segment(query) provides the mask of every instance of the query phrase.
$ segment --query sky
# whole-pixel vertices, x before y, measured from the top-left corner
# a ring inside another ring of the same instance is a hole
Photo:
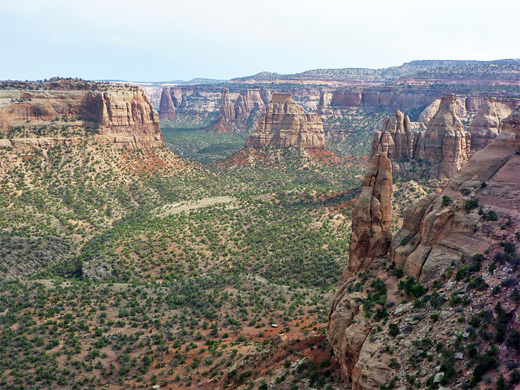
[[[517,28],[520,0],[357,0],[264,0],[260,1],[226,0],[0,0],[0,79],[36,80],[57,76],[101,80],[155,81],[188,80],[198,77],[225,79],[250,75],[263,71],[294,73],[317,68],[343,68],[350,67],[379,68],[398,65],[415,59],[465,59],[488,60],[507,58],[520,58],[520,46],[517,42]]]

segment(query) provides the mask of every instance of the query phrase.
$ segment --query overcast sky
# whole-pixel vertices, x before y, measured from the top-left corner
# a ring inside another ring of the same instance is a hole
[[[520,57],[517,23],[520,12],[520,0],[357,0],[327,0],[313,1],[265,0],[261,1],[227,0],[0,0],[0,79],[41,79],[55,76],[142,81],[163,81],[201,77],[225,79],[253,74],[264,70],[281,73],[292,73],[318,68],[366,67],[378,68],[396,65],[416,59],[474,59],[485,60]]]

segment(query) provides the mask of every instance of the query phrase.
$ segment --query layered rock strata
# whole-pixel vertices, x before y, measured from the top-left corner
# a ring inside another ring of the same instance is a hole
[[[45,90],[30,90],[30,84],[26,85],[28,90],[0,90],[0,137],[12,144],[37,145],[50,145],[61,142],[74,142],[75,137],[66,135],[73,129],[80,129],[86,138],[92,141],[112,144],[130,148],[144,148],[163,147],[164,143],[159,125],[159,117],[142,90],[136,87],[105,84],[85,83],[73,90],[60,85],[60,89],[53,89],[47,84]],[[52,130],[58,135],[50,137],[39,135],[48,130]],[[71,139],[71,141],[63,141],[63,139]]]
[[[463,125],[457,114],[456,96],[452,94],[442,98],[437,112],[429,122],[425,133],[418,133],[418,137],[414,138],[414,158],[418,158],[434,164],[433,170],[439,178],[451,178],[455,173],[459,171],[463,164],[467,161],[470,150],[470,137],[469,133],[465,132]]]
[[[263,109],[265,105],[260,94],[260,90],[246,90],[240,94],[238,98],[235,103],[235,120],[239,122],[246,122],[250,115],[253,110],[259,110]]]
[[[231,100],[229,89],[224,89],[222,92],[218,118],[216,122],[210,126],[210,130],[222,133],[233,131],[245,131],[248,122],[255,122],[260,112],[265,106],[264,100],[270,99],[270,93],[265,90],[260,91],[256,90],[247,90],[240,93],[234,103]],[[250,116],[254,116],[251,120]]]
[[[161,120],[166,120],[171,119],[176,117],[176,112],[174,104],[168,88],[164,88],[162,91],[161,96],[159,110],[159,116]]]
[[[449,345],[454,335],[463,335],[468,329],[467,323],[459,318],[475,316],[475,308],[492,313],[497,301],[501,303],[509,318],[514,320],[503,331],[514,328],[518,317],[518,303],[514,303],[510,296],[512,288],[504,289],[504,278],[512,280],[517,254],[506,256],[504,242],[514,244],[518,239],[515,233],[520,225],[520,109],[516,109],[508,118],[503,120],[501,130],[496,139],[472,157],[452,179],[442,193],[425,197],[406,212],[403,227],[392,240],[390,258],[356,265],[357,271],[366,271],[361,278],[351,272],[344,281],[332,303],[327,334],[335,355],[340,365],[342,376],[351,383],[354,390],[376,390],[391,384],[397,388],[409,386],[407,380],[420,369],[422,374],[414,378],[418,387],[428,387],[428,380],[454,389],[472,381],[472,370],[465,369],[475,365],[460,352],[455,359],[442,358],[442,365],[418,358],[422,356],[436,356],[433,345]],[[419,307],[414,304],[428,289],[437,300]],[[494,340],[486,339],[478,335],[475,342],[482,353],[493,345]],[[503,352],[498,369],[504,368],[504,361],[518,358],[509,348],[501,348]],[[402,281],[405,285],[420,282],[424,292],[403,292]],[[385,299],[374,317],[374,294],[381,294],[383,290]],[[443,305],[447,300],[468,299],[471,304]],[[449,364],[459,375],[448,379],[444,376]],[[402,267],[404,279],[391,267],[386,266],[395,262],[395,267]],[[390,305],[385,298],[402,301],[400,305]],[[459,274],[472,276],[460,280]],[[383,312],[384,322],[376,316]],[[399,354],[390,353],[398,348]]]
[[[390,159],[401,159],[405,157],[409,158],[413,158],[413,137],[409,117],[403,114],[401,111],[397,110],[393,115],[386,119],[385,119],[382,130],[376,131],[373,138],[371,152],[371,157],[378,153],[385,152]]]
[[[471,123],[469,130],[471,137],[471,150],[478,150],[482,149],[489,144],[492,140],[496,138],[498,134],[502,120],[509,116],[511,113],[511,109],[505,104],[497,102],[497,98],[489,98],[481,105],[476,116]]]
[[[235,119],[235,108],[233,103],[232,103],[228,89],[224,89],[222,92],[221,101],[219,112],[219,116],[217,122],[211,126],[211,129],[219,133],[223,133],[231,131],[233,127]]]
[[[406,213],[403,226],[392,242],[392,260],[403,267],[406,274],[425,282],[430,281],[441,275],[452,262],[456,262],[463,256],[470,257],[475,254],[482,253],[502,234],[492,219],[511,218],[520,219],[520,156],[516,153],[520,140],[520,110],[517,110],[503,122],[502,132],[496,140],[474,156],[450,182],[441,194],[435,198],[425,199]],[[491,211],[494,218],[485,218]],[[483,210],[479,215],[477,208]]]
[[[264,110],[255,130],[248,138],[245,145],[246,148],[251,147],[259,149],[269,147],[276,147],[283,148],[295,146],[307,148],[321,149],[325,149],[325,135],[321,120],[318,114],[306,114],[303,108],[296,103],[289,94],[276,93],[272,95],[272,100]]]
[[[343,280],[345,280],[354,273],[367,268],[374,259],[386,255],[389,249],[392,238],[392,193],[393,189],[392,176],[392,164],[384,151],[373,155],[364,178],[360,195],[352,212],[352,231],[350,241],[350,252],[348,265],[345,269]]]

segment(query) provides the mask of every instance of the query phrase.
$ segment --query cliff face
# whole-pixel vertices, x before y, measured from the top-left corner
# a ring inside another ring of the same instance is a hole
[[[247,90],[240,93],[234,103],[231,100],[229,89],[224,89],[222,92],[218,118],[216,122],[210,126],[210,130],[222,133],[233,131],[242,131],[247,130],[247,122],[255,122],[262,109],[265,107],[264,100],[270,98],[270,93],[265,90],[260,91],[256,90]]]
[[[42,140],[46,138],[75,140],[68,133],[73,130],[60,131],[58,124],[63,128],[75,129],[94,142],[111,143],[117,146],[132,148],[144,148],[163,147],[164,143],[160,129],[158,115],[141,89],[134,87],[113,86],[105,87],[106,91],[100,91],[98,84],[92,83],[79,90],[54,89],[21,91],[22,90],[0,90],[0,135],[4,138],[9,138],[11,143],[22,143],[23,139],[39,139],[39,143],[43,145],[50,143]],[[49,129],[55,129],[53,138],[40,135]]]
[[[289,94],[284,94],[276,93],[272,95],[272,100],[264,110],[263,114],[258,123],[256,131],[249,136],[246,142],[245,147],[261,148],[272,147],[284,148],[294,146],[309,148],[325,149],[325,136],[322,123],[318,114],[306,114],[301,106],[297,105]]]
[[[175,105],[174,104],[168,88],[165,88],[162,90],[160,102],[159,115],[160,119],[171,119],[176,117]]]
[[[473,120],[470,126],[469,131],[471,135],[471,150],[478,150],[482,149],[494,139],[497,137],[502,120],[509,116],[511,113],[511,109],[505,104],[497,102],[497,98],[489,98],[480,107],[476,116]]]
[[[409,117],[404,115],[401,111],[397,110],[393,115],[385,120],[382,130],[376,131],[373,138],[371,152],[371,156],[382,152],[387,153],[388,158],[393,159],[400,159],[405,157],[412,158],[413,156],[413,137],[411,129]]]
[[[435,199],[425,199],[417,206],[409,211],[405,217],[403,228],[392,241],[392,258],[398,265],[402,265],[406,273],[422,281],[430,281],[442,274],[449,265],[463,256],[469,257],[484,252],[495,240],[501,240],[502,233],[495,222],[489,220],[512,218],[520,219],[520,156],[516,154],[516,148],[520,143],[520,110],[516,111],[504,121],[503,132],[496,140],[474,156],[450,182],[441,194]],[[484,217],[491,211],[495,214],[492,219]],[[477,208],[481,209],[482,213],[477,213]]]
[[[446,95],[441,101],[437,112],[429,122],[425,132],[419,134],[417,140],[414,140],[414,158],[419,158],[434,164],[435,169],[439,178],[450,178],[456,173],[467,160],[470,146],[470,135],[464,131],[463,125],[457,114],[456,95]]]
[[[466,117],[468,111],[477,111],[476,107],[480,107],[482,99],[474,99],[456,98],[455,103],[455,111],[458,117]],[[418,118],[418,121],[428,125],[431,119],[435,116],[439,109],[441,104],[442,100],[441,98],[437,98],[426,107],[421,113]],[[466,107],[469,106],[469,108]]]
[[[260,94],[260,90],[250,90],[248,89],[240,94],[235,104],[235,120],[239,122],[246,122],[249,116],[254,109],[259,110],[263,109],[265,105]]]
[[[211,126],[211,130],[221,133],[232,131],[234,126],[235,116],[235,108],[231,100],[228,88],[222,91],[221,102],[219,112],[219,116],[217,122]]]
[[[374,154],[371,160],[364,178],[360,195],[352,212],[352,232],[350,240],[350,249],[349,262],[342,279],[345,280],[354,273],[367,268],[375,258],[386,255],[388,251],[392,237],[392,205],[391,201],[393,189],[392,182],[392,164],[385,152]]]
[[[332,303],[327,334],[345,379],[350,379],[353,390],[376,390],[391,383],[396,388],[407,387],[411,378],[420,389],[436,384],[445,388],[457,388],[469,383],[471,387],[477,387],[482,379],[478,358],[489,356],[492,350],[496,349],[495,367],[483,369],[512,378],[511,369],[506,362],[518,360],[518,353],[507,340],[518,324],[519,303],[512,298],[520,259],[516,250],[520,218],[520,108],[503,121],[501,131],[493,142],[473,156],[452,179],[441,194],[427,196],[407,211],[402,228],[392,240],[389,258],[373,260],[364,264],[354,258],[355,265],[347,265],[359,273],[349,272]],[[483,312],[490,316],[483,326],[488,331],[503,332],[500,339],[475,330],[482,324]],[[493,312],[504,317],[501,325],[493,320]],[[356,226],[353,221],[353,241],[355,237]],[[468,345],[474,346],[473,352],[469,352]]]

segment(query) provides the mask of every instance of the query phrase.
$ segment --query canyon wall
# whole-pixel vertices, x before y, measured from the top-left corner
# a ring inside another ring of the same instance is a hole
[[[388,251],[392,237],[392,194],[393,190],[392,175],[392,164],[386,153],[382,152],[376,154],[372,157],[363,181],[361,191],[352,212],[352,231],[349,245],[350,249],[349,262],[343,275],[343,281],[360,270],[367,269],[375,258],[385,256]]]
[[[373,138],[371,152],[370,156],[383,152],[387,154],[388,158],[392,159],[413,158],[413,135],[409,117],[403,114],[401,111],[397,110],[393,115],[385,119],[382,129],[375,132]]]
[[[283,148],[295,146],[307,148],[320,149],[325,149],[325,135],[321,120],[318,114],[306,114],[303,107],[297,104],[292,98],[290,94],[276,93],[272,95],[272,100],[265,108],[255,130],[248,138],[245,145],[246,148],[250,147],[257,148],[276,147]]]
[[[407,387],[411,378],[419,388],[425,388],[433,383],[443,387],[456,388],[472,382],[474,387],[482,380],[474,361],[466,356],[465,342],[458,348],[456,340],[471,329],[461,318],[476,318],[478,311],[492,313],[500,302],[509,322],[503,329],[504,337],[518,324],[518,305],[511,297],[512,288],[506,288],[502,280],[514,280],[518,267],[518,254],[514,252],[520,220],[520,109],[516,109],[510,116],[502,121],[501,130],[495,140],[472,157],[452,179],[440,194],[427,196],[407,210],[402,228],[392,239],[389,255],[374,256],[366,249],[373,247],[367,239],[358,251],[359,232],[381,232],[379,225],[367,220],[365,224],[354,223],[351,241],[351,257],[344,273],[343,283],[331,304],[327,336],[339,364],[343,378],[356,390],[376,390],[391,385],[396,388]],[[507,361],[518,359],[518,351],[500,346],[496,371],[508,373]],[[471,340],[483,356],[496,341],[478,333]],[[364,211],[364,215],[371,216],[367,202],[357,202],[353,214]],[[455,356],[430,348],[441,345],[445,351],[455,351]],[[374,176],[367,173],[365,180],[376,183]],[[449,377],[449,370],[456,370],[457,375]],[[364,181],[362,193],[368,189]],[[389,246],[382,245],[381,252]]]
[[[497,137],[502,121],[511,114],[512,110],[508,105],[498,102],[496,98],[489,98],[481,105],[477,114],[473,120],[469,128],[469,131],[471,135],[471,150],[481,150]]]
[[[467,160],[470,149],[471,135],[465,131],[462,123],[457,114],[457,99],[456,95],[451,94],[442,98],[438,110],[429,122],[425,131],[414,138],[414,158],[425,160],[433,164],[433,169],[436,171],[439,178],[451,178],[457,172]]]
[[[159,117],[142,90],[136,87],[106,84],[86,83],[79,89],[69,89],[62,85],[57,89],[53,89],[50,85],[46,85],[46,89],[31,89],[31,83],[23,89],[0,89],[0,134],[2,138],[12,140],[3,142],[22,143],[21,139],[46,138],[45,133],[52,133],[55,143],[57,139],[70,138],[67,134],[80,132],[85,137],[101,142],[132,148],[144,148],[163,147],[164,145],[159,125]],[[39,140],[40,144],[46,144],[46,141]],[[31,140],[24,143],[30,144]]]

